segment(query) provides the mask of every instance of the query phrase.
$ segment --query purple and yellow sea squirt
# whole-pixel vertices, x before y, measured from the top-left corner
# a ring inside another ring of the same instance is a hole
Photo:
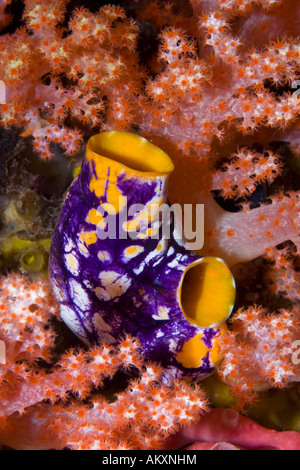
[[[132,133],[114,131],[100,133],[89,139],[80,173],[73,182],[66,196],[53,237],[50,256],[50,274],[56,294],[61,303],[61,318],[85,343],[92,344],[102,342],[114,344],[127,333],[139,338],[146,358],[163,363],[172,376],[200,379],[212,372],[214,365],[219,361],[219,343],[221,335],[226,331],[226,321],[232,310],[235,297],[235,286],[233,276],[226,265],[220,258],[210,257],[201,258],[184,247],[184,243],[176,239],[174,228],[166,235],[162,229],[160,208],[166,203],[168,178],[174,167],[168,155],[145,139]]]

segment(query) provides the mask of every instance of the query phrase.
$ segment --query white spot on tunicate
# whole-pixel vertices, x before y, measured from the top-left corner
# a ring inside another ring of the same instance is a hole
[[[159,253],[155,250],[154,250],[150,252],[149,253],[145,259],[144,262],[145,266],[146,265],[150,262],[149,261],[158,256],[159,256]]]
[[[169,349],[171,352],[175,352],[178,345],[176,341],[173,339],[172,338],[169,342]]]
[[[169,264],[168,262],[168,267],[171,268],[177,268],[179,270],[185,271],[183,270],[187,269],[183,265],[179,263],[177,258],[174,258]]]
[[[140,274],[143,270],[149,263],[151,260],[156,258],[157,257],[161,257],[159,252],[155,249],[156,250],[151,251],[140,265],[132,271],[136,274]]]
[[[162,378],[162,382],[168,386],[171,385],[174,378],[180,378],[180,377],[182,374],[182,372],[177,368],[173,366],[172,366],[165,368],[164,371]]]
[[[92,289],[92,285],[90,281],[86,279],[87,280],[83,280],[83,284],[89,289]]]
[[[101,341],[101,342],[108,343],[110,344],[115,342],[115,338],[108,332],[112,332],[112,327],[108,324],[105,322],[100,313],[96,313],[94,316],[93,321],[95,327],[97,331],[98,336]]]
[[[121,296],[122,294],[126,292],[130,285],[131,281],[129,277],[125,274],[122,275],[114,271],[102,271],[99,276],[100,281],[102,287],[98,287],[94,290],[99,299],[106,301],[114,299]]]
[[[75,244],[72,239],[71,239],[66,236],[65,235],[66,242],[64,248],[65,252],[68,253],[73,249],[76,248]]]
[[[109,252],[107,251],[99,251],[98,253],[98,257],[100,261],[105,262],[111,262],[112,260],[111,261],[111,256]]]
[[[163,257],[159,257],[159,259],[153,263],[153,267],[154,267],[158,266],[161,262],[165,260]]]
[[[76,257],[73,253],[68,253],[64,255],[66,266],[70,273],[71,272],[74,276],[78,276],[79,272],[79,263]]]
[[[145,263],[141,263],[138,268],[133,269],[133,271],[136,275],[141,273],[143,270],[145,266]]]
[[[167,254],[167,256],[171,256],[175,251],[173,247],[171,246],[168,251]]]
[[[81,323],[75,311],[74,311],[69,307],[65,305],[61,305],[60,310],[60,315],[62,319],[74,333],[82,339],[85,340],[86,338],[86,332]]]
[[[88,249],[82,241],[78,240],[78,249],[81,254],[86,258],[90,256]]]
[[[89,310],[91,303],[88,295],[84,288],[81,285],[81,284],[74,279],[70,279],[69,282],[70,295],[72,300],[75,304],[80,310],[85,311]]]
[[[57,286],[57,285],[53,283],[52,286],[55,296],[58,300],[63,301],[65,299],[65,295],[61,288]]]
[[[164,335],[164,333],[160,330],[159,329],[156,335],[157,338],[165,336]]]
[[[169,320],[169,316],[168,314],[170,310],[170,309],[166,307],[160,306],[158,309],[158,310],[157,314],[152,315],[152,318],[156,320]]]
[[[138,298],[134,297],[132,299],[135,306],[135,307],[139,308],[142,304],[143,303],[138,300],[136,299]]]

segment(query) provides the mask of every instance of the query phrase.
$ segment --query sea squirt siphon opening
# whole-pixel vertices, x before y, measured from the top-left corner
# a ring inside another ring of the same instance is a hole
[[[216,326],[224,322],[230,315],[234,305],[236,288],[234,279],[231,272],[223,260],[216,257],[205,257],[192,263],[188,266],[183,274],[179,288],[179,303],[184,315],[189,322],[203,328],[207,328]]]
[[[117,131],[108,131],[92,136],[88,142],[88,150],[100,156],[109,158],[134,170],[142,172],[148,172],[162,174],[168,174],[173,171],[174,165],[170,157],[162,150],[141,136],[129,132]]]

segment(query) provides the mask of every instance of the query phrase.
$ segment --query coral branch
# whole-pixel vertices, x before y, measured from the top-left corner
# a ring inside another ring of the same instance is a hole
[[[246,404],[251,403],[255,400],[257,391],[272,387],[281,387],[298,379],[300,371],[297,361],[293,361],[293,344],[299,337],[299,310],[297,306],[291,311],[283,310],[278,314],[268,314],[263,308],[254,306],[247,309],[241,309],[231,318],[232,328],[229,334],[224,340],[221,347],[224,353],[224,358],[217,371],[225,382],[229,384],[233,395],[237,400],[237,406],[242,407]]]

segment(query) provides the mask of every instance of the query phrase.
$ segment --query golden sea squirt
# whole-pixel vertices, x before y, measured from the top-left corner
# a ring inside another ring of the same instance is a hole
[[[71,185],[65,199],[52,241],[50,256],[50,274],[56,294],[61,303],[61,316],[67,325],[87,344],[107,343],[115,344],[127,333],[140,339],[145,358],[162,363],[170,376],[200,379],[211,373],[219,358],[219,346],[222,336],[226,331],[226,321],[232,310],[235,298],[235,284],[231,272],[221,259],[213,257],[201,258],[185,248],[183,241],[176,238],[172,217],[168,234],[162,230],[162,208],[168,209],[167,196],[168,179],[174,168],[172,161],[166,153],[138,135],[126,132],[112,131],[95,135],[88,141],[85,155],[80,172]]]

